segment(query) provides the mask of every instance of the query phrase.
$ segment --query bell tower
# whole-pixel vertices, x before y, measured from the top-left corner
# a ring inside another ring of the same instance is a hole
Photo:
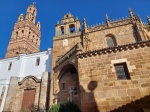
[[[37,10],[35,4],[36,3],[34,3],[27,7],[26,15],[25,18],[23,14],[21,14],[19,15],[18,20],[15,24],[13,29],[12,34],[10,41],[8,45],[7,51],[5,57],[6,58],[14,57],[19,55],[20,54],[30,54],[35,52],[39,52],[40,48],[40,41],[41,35],[40,26],[41,28],[40,22],[37,22],[35,25],[36,19]]]
[[[26,19],[27,19],[34,23],[35,25],[36,15],[37,12],[35,11],[37,11],[34,3],[28,7],[27,10],[26,15]]]

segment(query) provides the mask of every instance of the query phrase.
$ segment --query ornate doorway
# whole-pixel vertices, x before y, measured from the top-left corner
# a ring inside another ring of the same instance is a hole
[[[34,107],[35,95],[35,89],[25,89],[23,95],[22,106],[22,110],[27,112],[31,112],[32,108]]]
[[[80,104],[80,98],[79,83],[78,74],[76,68],[71,64],[69,64],[65,66],[61,71],[58,78],[59,78],[59,85],[60,91],[58,93],[58,102],[60,103],[64,103],[68,101],[66,100],[69,100],[73,102],[78,105],[79,108]]]

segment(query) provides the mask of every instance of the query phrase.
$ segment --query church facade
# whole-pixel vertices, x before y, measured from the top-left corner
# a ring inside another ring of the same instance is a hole
[[[52,67],[53,69],[51,79],[50,105],[59,103],[63,103],[68,100],[75,102],[81,110],[83,112],[108,112],[112,111],[121,112],[134,112],[138,110],[140,112],[147,112],[150,108],[149,104],[150,98],[150,55],[150,25],[150,21],[149,17],[147,17],[149,24],[144,24],[139,16],[133,13],[134,12],[129,8],[129,16],[120,20],[112,21],[109,18],[106,14],[106,23],[94,26],[88,27],[85,18],[83,21],[81,27],[80,24],[81,24],[78,18],[75,19],[71,13],[65,14],[63,18],[56,25],[56,34],[53,39],[53,48]]]
[[[64,103],[69,100],[77,105],[82,112],[146,112],[150,110],[150,55],[150,18],[147,16],[148,24],[143,23],[140,17],[129,8],[129,16],[121,19],[112,21],[106,13],[106,22],[98,25],[88,27],[85,18],[82,23],[70,13],[65,14],[61,20],[55,25],[56,33],[53,39],[53,49],[48,49],[47,51],[39,52],[41,35],[40,28],[40,21],[35,24],[37,11],[34,3],[27,8],[25,19],[22,13],[19,15],[18,20],[15,24],[6,54],[5,59],[0,60],[0,70],[3,71],[4,80],[9,73],[9,80],[3,83],[8,84],[6,90],[1,87],[1,102],[2,107],[1,111],[7,112],[9,111],[13,112],[28,111],[47,111],[53,104]],[[10,74],[10,70],[13,70],[14,63],[11,61],[14,60],[19,63],[16,64],[15,71]],[[4,74],[5,67],[7,70]]]

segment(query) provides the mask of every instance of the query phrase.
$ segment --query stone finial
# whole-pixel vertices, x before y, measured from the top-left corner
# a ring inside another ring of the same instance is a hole
[[[41,25],[39,21],[36,23],[36,26],[40,31]]]
[[[134,14],[131,8],[129,8],[129,13],[131,18],[133,18]]]
[[[147,19],[149,26],[150,24],[150,17],[148,16],[147,15]]]
[[[106,15],[106,22],[109,28],[110,25],[110,22],[107,12]]]
[[[76,19],[77,20],[79,20],[77,16]]]
[[[87,28],[87,26],[85,18],[83,20],[83,29]]]
[[[59,24],[59,20],[58,19],[57,24]]]
[[[137,13],[136,15],[137,17],[140,22],[142,23],[142,21],[139,15]]]
[[[109,21],[109,18],[107,12],[106,15],[106,21]]]
[[[32,5],[35,6],[36,4],[36,2],[33,2]]]
[[[23,21],[24,19],[24,15],[22,14],[20,14],[18,18],[18,21]]]

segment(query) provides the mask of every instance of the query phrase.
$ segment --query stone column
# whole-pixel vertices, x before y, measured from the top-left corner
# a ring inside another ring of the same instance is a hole
[[[48,110],[49,108],[49,102],[50,88],[50,73],[48,72],[44,72],[42,76],[41,85],[40,91],[39,106],[39,110]]]
[[[10,81],[7,94],[6,99],[4,106],[3,112],[7,112],[12,111],[11,107],[13,106],[13,102],[15,99],[16,94],[18,86],[19,77],[12,76],[10,80]]]

